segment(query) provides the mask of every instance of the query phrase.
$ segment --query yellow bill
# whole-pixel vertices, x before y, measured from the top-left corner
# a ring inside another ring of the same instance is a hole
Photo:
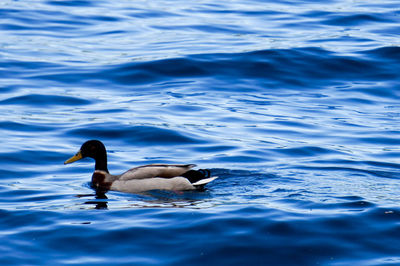
[[[78,151],[78,153],[75,153],[77,154],[73,156],[64,162],[64,164],[67,164],[72,163],[81,159],[82,159],[82,156],[81,151]]]

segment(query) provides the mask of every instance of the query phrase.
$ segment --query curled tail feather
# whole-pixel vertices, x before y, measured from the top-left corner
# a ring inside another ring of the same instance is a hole
[[[209,177],[210,175],[210,171],[207,169],[201,169],[197,170],[190,170],[183,174],[182,176],[188,179],[192,184],[198,182],[198,181]]]

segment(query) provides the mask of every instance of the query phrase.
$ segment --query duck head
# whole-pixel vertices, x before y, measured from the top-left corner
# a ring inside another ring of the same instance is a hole
[[[69,164],[79,160],[87,157],[92,158],[96,161],[95,170],[100,170],[104,171],[108,173],[107,164],[107,156],[106,149],[104,145],[101,141],[97,140],[89,140],[82,144],[82,145],[79,151],[73,156],[64,162],[64,164]]]

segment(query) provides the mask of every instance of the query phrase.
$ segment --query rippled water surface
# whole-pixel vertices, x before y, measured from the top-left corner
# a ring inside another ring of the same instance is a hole
[[[400,9],[397,1],[193,1],[140,1],[40,0],[20,1],[2,0],[0,4],[0,159],[0,252],[0,264],[49,265],[71,264],[90,265],[400,265],[400,122],[400,46]],[[109,150],[109,168],[112,173],[119,173],[137,165],[151,163],[194,163],[203,168],[208,168],[219,178],[208,185],[206,191],[182,192],[155,191],[139,194],[108,192],[105,197],[96,197],[89,183],[94,163],[88,159],[68,166],[62,165],[87,139],[101,139]]]

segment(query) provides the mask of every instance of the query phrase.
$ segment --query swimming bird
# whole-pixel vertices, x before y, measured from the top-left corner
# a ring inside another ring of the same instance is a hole
[[[132,193],[142,192],[152,190],[192,190],[201,189],[207,184],[218,177],[210,177],[210,171],[202,169],[198,170],[191,170],[196,164],[152,164],[135,167],[119,175],[113,175],[109,173],[107,166],[107,153],[104,144],[98,140],[90,140],[83,143],[79,151],[69,159],[64,162],[65,165],[87,157],[95,159],[95,170],[92,176],[92,186],[98,191],[104,192],[111,190]]]

